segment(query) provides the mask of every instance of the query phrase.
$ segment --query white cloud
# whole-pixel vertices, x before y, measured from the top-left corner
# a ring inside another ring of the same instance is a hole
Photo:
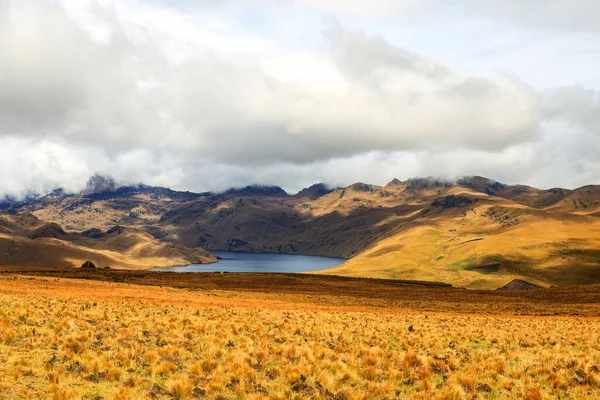
[[[84,182],[94,171],[94,160],[98,160],[99,152],[85,148],[69,146],[65,144],[27,138],[4,137],[0,135],[0,170],[2,174],[0,181],[0,199],[5,195],[10,195],[20,197],[34,193],[46,193],[58,187],[62,187],[68,190],[80,190]]]
[[[419,0],[370,0],[367,6],[364,0],[296,0],[291,3],[297,7],[304,7],[317,10],[322,12],[336,14],[348,14],[364,18],[384,18],[402,11],[411,11],[419,7]]]
[[[584,32],[600,33],[600,21],[597,17],[600,13],[600,3],[596,0],[508,0],[496,1],[464,0],[462,4],[462,9],[467,12],[471,12],[476,16],[480,16],[512,24],[518,24],[530,28],[537,28]]]
[[[320,46],[293,47],[241,21],[242,17],[227,13],[233,2],[220,7],[205,5],[204,12],[185,12],[130,0],[124,2],[9,0],[0,4],[0,164],[6,172],[0,186],[0,195],[45,189],[59,185],[76,189],[94,172],[109,173],[122,182],[142,182],[198,190],[220,190],[232,185],[273,182],[293,191],[320,180],[339,185],[361,180],[380,184],[396,176],[482,174],[515,182],[526,180],[552,186],[600,178],[594,154],[599,130],[598,92],[581,88],[561,88],[538,93],[512,74],[475,75],[391,44],[384,36],[345,28],[341,23],[328,22]],[[354,14],[364,10],[358,2],[312,2],[307,0],[294,3],[296,7]],[[417,7],[413,2],[373,2],[371,18]],[[561,146],[570,158],[579,153],[581,159],[574,161],[557,154],[548,158],[548,146]],[[557,174],[551,160],[564,160],[564,172]],[[321,19],[317,25],[306,29],[324,29]],[[268,13],[278,13],[271,3]],[[25,165],[17,172],[13,166]]]

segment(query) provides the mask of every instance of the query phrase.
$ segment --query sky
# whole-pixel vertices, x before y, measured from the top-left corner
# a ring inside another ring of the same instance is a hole
[[[121,184],[141,183],[195,191],[219,191],[251,184],[278,185],[292,193],[319,181],[336,187],[362,182],[382,185],[393,179],[432,176],[449,179],[476,174],[510,184],[520,183],[545,188],[600,184],[600,17],[600,2],[593,0],[219,0],[1,0],[0,5],[0,197],[44,193],[60,187],[73,192],[83,189],[88,178],[96,173],[114,177]]]

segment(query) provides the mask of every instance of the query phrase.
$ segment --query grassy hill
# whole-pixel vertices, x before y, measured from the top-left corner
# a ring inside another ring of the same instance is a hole
[[[522,279],[542,285],[561,284],[580,284],[600,281],[600,222],[598,218],[561,213],[543,213],[518,207],[496,206],[482,202],[471,209],[442,212],[437,217],[421,218],[398,232],[387,237],[344,264],[326,272],[345,275],[409,279],[415,277],[426,280],[435,280],[473,288],[495,288],[513,279]]]
[[[65,232],[57,223],[45,223],[30,214],[24,213],[15,215],[0,215],[0,265],[37,266],[63,267],[68,266],[81,266],[83,262],[90,260],[98,267],[110,266],[111,268],[140,269],[155,267],[185,265],[192,263],[204,263],[217,261],[214,257],[202,249],[192,249],[166,242],[159,241],[146,232],[135,228],[114,227],[105,232],[98,230],[87,231],[81,234]]]

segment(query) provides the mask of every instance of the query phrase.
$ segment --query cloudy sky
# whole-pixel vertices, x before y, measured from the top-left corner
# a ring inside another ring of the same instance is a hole
[[[508,183],[523,183],[545,188],[600,184],[600,1],[594,0],[195,0],[1,0],[0,9],[0,197],[61,187],[79,191],[92,173],[109,174],[122,183],[141,182],[195,191],[217,190],[254,183],[279,185],[292,192],[316,182],[345,185],[360,181],[378,184],[418,176],[457,177],[463,175],[481,175]]]

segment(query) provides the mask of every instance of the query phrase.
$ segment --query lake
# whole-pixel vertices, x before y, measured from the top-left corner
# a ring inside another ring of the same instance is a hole
[[[345,262],[345,259],[339,258],[299,255],[264,253],[250,253],[219,251],[210,251],[216,256],[221,258],[218,263],[208,264],[194,264],[186,266],[155,269],[162,271],[187,272],[272,272],[291,273],[315,271],[332,268]]]

